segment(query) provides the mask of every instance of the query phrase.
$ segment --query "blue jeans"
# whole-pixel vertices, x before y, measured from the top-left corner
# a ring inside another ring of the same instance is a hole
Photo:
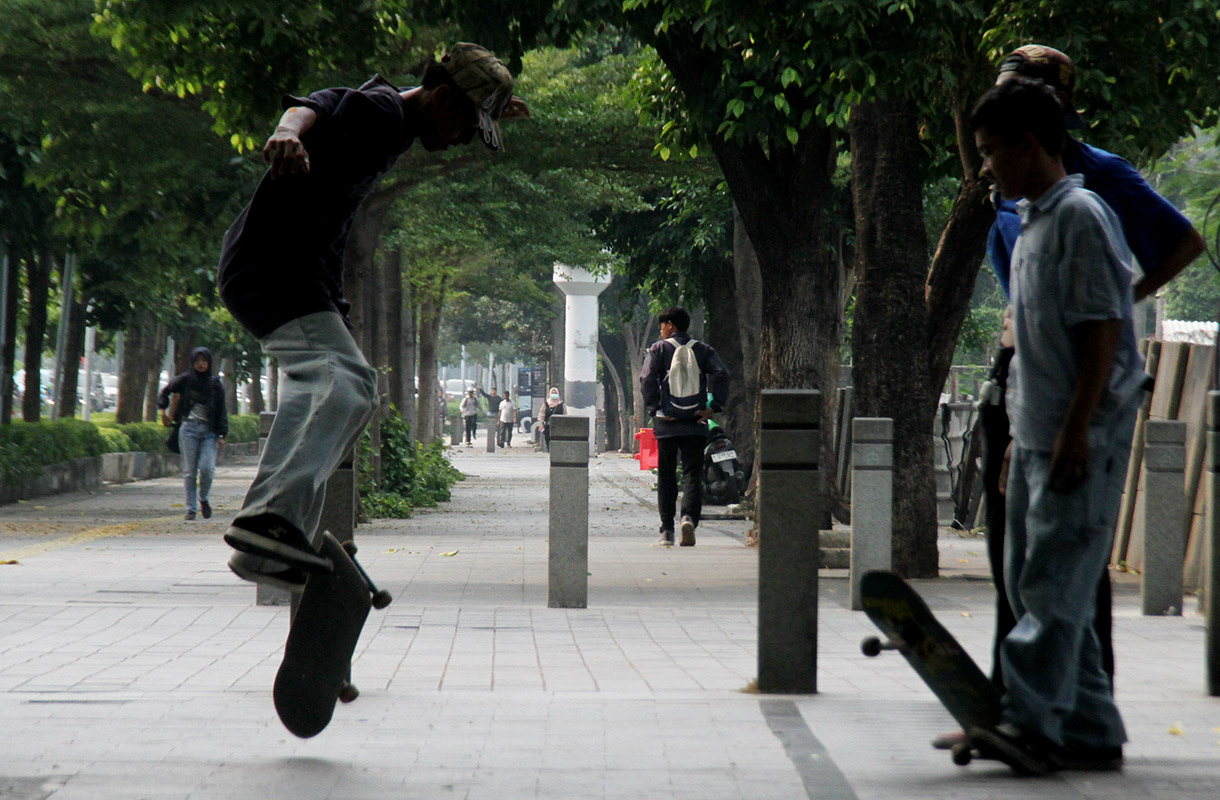
[[[179,440],[181,464],[185,488],[187,510],[193,512],[198,510],[197,499],[208,500],[214,476],[217,454],[218,438],[209,423],[189,420],[182,424],[179,430]],[[198,494],[196,488],[198,482]]]
[[[1006,588],[1017,622],[1000,647],[1006,690],[1003,702],[1003,720],[1062,747],[1117,747],[1126,741],[1125,729],[1113,697],[1110,681],[1102,666],[1100,641],[1093,626],[1098,578],[1108,561],[1131,447],[1135,405],[1114,423],[1104,442],[1089,448],[1089,476],[1083,485],[1070,492],[1056,492],[1047,487],[1052,453],[1014,447],[1007,490]]]
[[[327,481],[374,412],[377,402],[377,378],[338,313],[316,312],[285,323],[259,342],[266,354],[277,359],[280,371],[279,404],[258,465],[257,474],[233,523],[240,527],[243,519],[268,513],[277,515],[312,539],[320,519]]]

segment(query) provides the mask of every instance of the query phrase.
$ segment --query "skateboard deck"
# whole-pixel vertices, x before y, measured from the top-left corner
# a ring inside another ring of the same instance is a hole
[[[977,727],[991,728],[1000,721],[1001,694],[950,633],[938,621],[918,593],[903,579],[891,572],[878,570],[865,573],[861,579],[861,601],[867,615],[887,637],[885,643],[875,637],[866,638],[860,646],[865,655],[876,656],[885,648],[899,651],[965,732]],[[952,752],[954,762],[964,766],[977,751],[966,745],[957,745]]]
[[[276,676],[273,693],[275,708],[285,727],[297,737],[308,738],[321,732],[329,723],[341,692],[349,693],[344,699],[354,698],[355,690],[349,683],[351,659],[372,603],[369,580],[338,540],[328,532],[323,534],[320,552],[334,563],[333,573],[314,573],[308,577],[290,627],[283,660]]]

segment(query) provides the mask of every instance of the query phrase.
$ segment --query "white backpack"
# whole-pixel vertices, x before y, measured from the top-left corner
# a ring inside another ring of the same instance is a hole
[[[664,340],[675,347],[669,370],[661,381],[661,406],[658,415],[681,420],[692,420],[697,418],[697,414],[706,407],[706,395],[701,389],[701,370],[692,349],[697,340],[691,339],[683,345],[672,338]]]

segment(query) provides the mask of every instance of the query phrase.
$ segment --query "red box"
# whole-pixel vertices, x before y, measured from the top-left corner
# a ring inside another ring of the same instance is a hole
[[[654,470],[658,464],[658,456],[657,445],[654,432],[651,428],[639,429],[634,438],[639,441],[639,452],[633,457],[640,461],[640,470]]]

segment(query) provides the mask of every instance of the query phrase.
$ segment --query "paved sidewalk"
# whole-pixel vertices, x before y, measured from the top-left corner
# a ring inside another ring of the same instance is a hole
[[[628,457],[607,454],[592,462],[589,609],[547,609],[546,456],[516,448],[487,455],[481,446],[454,451],[454,461],[468,476],[444,507],[358,528],[362,562],[397,600],[368,619],[353,669],[362,695],[313,740],[295,740],[276,719],[269,694],[288,625],[287,609],[253,606],[254,589],[229,574],[221,534],[254,474],[252,462],[220,468],[213,496],[214,520],[184,523],[180,481],[164,479],[0,507],[0,562],[0,603],[0,798],[21,800],[493,798],[824,798],[828,800],[940,798],[1212,798],[1220,797],[1220,701],[1203,694],[1203,629],[1192,599],[1183,618],[1143,618],[1137,613],[1138,587],[1125,575],[1117,588],[1118,697],[1132,737],[1124,773],[1019,779],[993,763],[960,768],[926,745],[931,735],[953,729],[952,721],[900,657],[863,658],[857,645],[874,630],[862,614],[848,611],[845,572],[825,571],[821,583],[818,696],[761,696],[743,691],[755,675],[757,558],[741,522],[709,520],[699,529],[696,548],[657,548],[653,478]],[[944,578],[918,584],[934,609],[986,669],[993,616],[982,540],[941,539]]]

